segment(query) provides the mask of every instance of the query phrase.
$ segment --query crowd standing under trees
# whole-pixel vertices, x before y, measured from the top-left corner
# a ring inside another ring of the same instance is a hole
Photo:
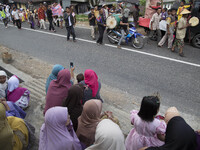
[[[58,64],[53,67],[52,72],[47,79],[46,84],[46,98],[44,112],[44,123],[41,127],[39,141],[39,150],[109,150],[200,150],[200,131],[195,132],[185,121],[175,107],[168,108],[164,116],[157,115],[161,104],[159,95],[146,96],[142,99],[139,111],[133,109],[130,113],[130,122],[133,126],[127,137],[124,137],[119,125],[119,121],[110,111],[102,112],[103,103],[104,101],[101,97],[100,93],[101,89],[101,84],[95,71],[88,69],[83,73],[78,74],[75,80],[74,73],[74,66],[69,70]],[[19,79],[15,74],[8,79],[7,75],[4,71],[0,71],[0,149],[11,150],[17,150],[30,149],[35,141],[34,132],[34,127],[23,119],[27,116],[25,110],[29,108],[30,94],[28,89],[19,86]],[[69,40],[70,34],[72,34],[74,43],[76,41],[74,27],[76,23],[76,15],[73,10],[73,7],[68,7],[60,12],[63,16],[53,16],[55,4],[45,7],[42,3],[36,11],[31,1],[27,11],[19,10],[15,7],[4,7],[7,9],[1,9],[1,16],[7,28],[7,19],[10,19],[20,30],[23,19],[29,21],[31,28],[35,29],[35,25],[45,29],[45,19],[48,18],[49,24],[49,30],[55,31],[53,22],[56,18],[56,24],[60,24],[64,19],[67,32],[67,40]],[[188,25],[187,18],[190,11],[185,8],[183,1],[177,13],[175,9],[167,10],[162,10],[161,5],[151,7],[156,11],[151,20],[151,26],[152,32],[156,32],[162,37],[159,26],[160,19],[166,21],[166,29],[161,40],[157,45],[162,46],[168,38],[168,47],[174,51],[175,46],[178,46],[180,55],[183,56],[183,40],[185,36],[186,28]],[[128,26],[127,21],[128,17],[122,3],[117,9],[114,7],[110,10],[104,5],[100,10],[97,6],[91,8],[91,12],[88,16],[91,28],[91,36],[94,40],[96,37],[95,33],[96,25],[98,25],[99,35],[97,43],[102,45],[104,31],[106,27],[105,19],[112,13],[122,13],[123,16],[120,22],[120,28],[122,32],[126,32]],[[180,18],[178,25],[175,27],[176,13]],[[176,27],[176,37],[173,44],[173,36]],[[118,43],[119,49],[121,43]],[[21,13],[24,15],[19,15]]]

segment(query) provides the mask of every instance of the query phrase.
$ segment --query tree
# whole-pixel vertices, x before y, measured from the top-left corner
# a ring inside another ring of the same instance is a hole
[[[89,0],[90,7],[94,7],[95,5],[99,5],[100,1],[101,0]]]
[[[145,6],[146,4],[146,0],[140,0],[140,4],[141,6]]]

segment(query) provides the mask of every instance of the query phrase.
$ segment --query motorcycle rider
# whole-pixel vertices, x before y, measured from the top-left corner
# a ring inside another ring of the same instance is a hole
[[[125,34],[127,31],[129,25],[128,20],[130,10],[126,8],[125,8],[123,12],[123,16],[120,21],[120,25],[121,37],[118,43],[118,44],[117,48],[121,48],[121,43],[125,36]]]

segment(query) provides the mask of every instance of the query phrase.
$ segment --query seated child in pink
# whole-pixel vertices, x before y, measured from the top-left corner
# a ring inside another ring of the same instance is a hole
[[[164,120],[160,120],[156,118],[155,117],[159,110],[160,104],[159,98],[156,96],[146,96],[148,97],[144,97],[141,104],[140,111],[132,110],[131,113],[131,122],[134,127],[130,132],[127,137],[125,142],[126,148],[126,150],[139,150],[140,148],[147,147],[156,146],[160,146],[164,144],[163,140],[164,141],[166,129],[166,124]]]
[[[24,109],[28,107],[29,101],[29,97],[30,93],[28,89],[21,87],[19,87],[19,80],[17,76],[15,75],[13,75],[8,81],[7,99],[9,101],[11,101],[21,108]]]

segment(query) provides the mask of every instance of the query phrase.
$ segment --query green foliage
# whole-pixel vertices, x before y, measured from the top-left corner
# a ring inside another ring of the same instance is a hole
[[[141,6],[145,6],[146,4],[146,0],[140,0],[140,4]]]

